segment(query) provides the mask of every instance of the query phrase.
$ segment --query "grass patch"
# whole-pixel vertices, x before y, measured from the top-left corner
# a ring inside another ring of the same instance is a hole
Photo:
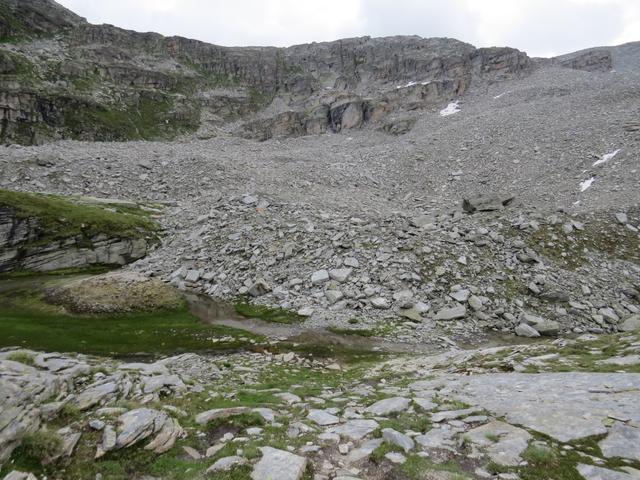
[[[285,324],[291,324],[300,322],[304,320],[304,318],[294,312],[288,310],[261,305],[248,303],[246,300],[241,300],[235,304],[235,309],[237,313],[246,318],[258,319],[269,322]]]
[[[62,440],[55,432],[44,430],[39,430],[24,437],[20,448],[25,458],[34,463],[47,463],[62,450]]]
[[[17,351],[19,352],[13,352],[9,354],[6,358],[8,360],[17,362],[22,363],[26,365],[33,366],[35,363],[35,358],[33,354],[26,352]]]
[[[447,472],[451,474],[448,478],[448,480],[463,480],[467,478],[463,473],[461,467],[453,461],[449,461],[444,463],[436,463],[428,459],[414,454],[407,456],[407,461],[400,466],[400,470],[411,480],[417,480],[425,478],[425,472],[434,471],[443,472]]]
[[[99,234],[128,238],[142,238],[158,232],[159,228],[158,224],[149,217],[148,213],[141,209],[112,205],[99,206],[82,204],[71,198],[65,198],[57,196],[13,191],[0,189],[0,207],[7,207],[14,211],[17,218],[22,219],[37,219],[39,236],[28,244],[40,244],[63,239],[80,235],[86,239],[90,239]]]
[[[207,423],[206,427],[209,432],[215,431],[223,427],[238,430],[243,430],[252,427],[259,427],[263,426],[265,422],[262,416],[257,413],[251,412],[232,416],[230,417],[214,419]]]
[[[333,333],[340,335],[351,335],[363,337],[372,337],[376,336],[376,332],[374,330],[366,329],[353,329],[334,327],[328,327],[327,330]]]
[[[201,352],[240,349],[262,341],[262,337],[230,327],[203,324],[185,308],[172,311],[145,312],[120,315],[99,315],[87,316],[67,314],[57,307],[45,304],[40,296],[27,286],[25,290],[3,289],[0,294],[0,347],[19,347],[41,351],[72,352],[101,355],[129,356],[139,354],[159,355],[186,352]]]
[[[407,413],[402,413],[393,418],[391,418],[379,421],[380,429],[391,428],[397,431],[402,432],[409,430],[416,432],[425,433],[431,429],[432,425],[429,419],[429,416],[425,414]]]
[[[551,448],[537,445],[530,445],[522,455],[522,458],[531,464],[538,467],[545,468],[553,465],[557,463],[557,455]]]
[[[397,446],[385,441],[371,453],[370,458],[371,461],[377,464],[382,463],[385,459],[385,454],[393,452],[403,452],[402,449]]]

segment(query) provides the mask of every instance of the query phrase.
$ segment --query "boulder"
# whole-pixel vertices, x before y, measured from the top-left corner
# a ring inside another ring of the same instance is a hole
[[[392,444],[401,448],[406,452],[408,452],[414,448],[415,444],[412,438],[391,428],[386,428],[382,430],[382,438],[386,441]]]
[[[525,323],[521,323],[515,328],[515,332],[517,336],[532,338],[539,337],[541,334],[535,329],[529,325]]]
[[[507,197],[490,194],[481,194],[463,199],[462,206],[463,210],[468,213],[472,213],[486,211],[494,211],[503,209],[513,201],[514,197]]]
[[[623,322],[617,326],[620,331],[627,332],[640,331],[640,314],[635,314],[622,321]]]
[[[442,320],[446,321],[451,320],[464,318],[466,315],[466,307],[460,305],[457,306],[444,308],[438,311],[434,319],[437,320]]]
[[[252,480],[270,480],[274,479],[281,480],[300,480],[305,472],[307,464],[307,459],[289,452],[269,447],[261,447],[262,457],[255,466],[251,475]]]

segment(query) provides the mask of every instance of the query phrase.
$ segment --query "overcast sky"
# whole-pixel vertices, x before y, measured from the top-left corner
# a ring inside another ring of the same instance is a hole
[[[518,48],[534,56],[551,56],[594,46],[619,44],[640,39],[640,0],[326,0],[320,1],[298,0],[57,0],[62,4],[94,23],[107,23],[139,31],[153,31],[168,35],[179,35],[228,46],[265,45],[281,46],[359,36],[419,35],[425,37],[441,36],[452,37],[479,46],[509,46]]]

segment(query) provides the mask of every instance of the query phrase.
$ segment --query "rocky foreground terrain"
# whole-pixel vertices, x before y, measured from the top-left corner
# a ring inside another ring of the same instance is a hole
[[[477,48],[456,40],[409,37],[351,39],[285,48],[230,48],[91,24],[49,0],[0,0],[0,107],[2,114],[0,157],[0,289],[0,475],[8,479],[361,479],[545,479],[630,480],[640,478],[640,154],[640,43],[596,48],[548,59],[535,59],[511,48]],[[97,277],[89,276],[104,267],[121,271]]]

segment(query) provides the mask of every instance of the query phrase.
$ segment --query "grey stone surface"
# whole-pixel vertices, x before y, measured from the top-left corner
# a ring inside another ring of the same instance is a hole
[[[307,418],[320,426],[334,425],[339,423],[339,418],[323,410],[313,409],[308,412]]]
[[[413,449],[415,445],[414,440],[410,437],[402,433],[390,428],[386,428],[382,430],[382,438],[388,442],[403,449],[406,453]]]
[[[626,473],[592,465],[582,464],[578,464],[577,469],[581,476],[586,480],[637,480],[637,477]]]
[[[511,466],[518,466],[522,460],[521,454],[523,453],[532,437],[526,430],[521,429],[500,421],[494,421],[469,431],[464,434],[464,438],[472,443],[481,447],[485,450],[492,461],[500,465]]]
[[[368,407],[367,407],[365,411],[374,415],[384,416],[401,412],[409,408],[410,402],[409,398],[399,397],[391,397],[376,402]]]
[[[307,459],[289,452],[268,447],[261,447],[262,457],[255,466],[251,475],[252,480],[270,480],[274,479],[283,480],[300,480],[304,473],[307,463]]]
[[[640,461],[640,421],[634,426],[626,425],[617,421],[611,428],[606,438],[599,442],[600,449],[605,457],[619,457],[631,460]]]
[[[636,424],[640,424],[640,412],[638,408],[636,392],[640,389],[640,374],[588,373],[569,372],[562,373],[520,374],[522,373],[477,375],[464,379],[458,379],[450,385],[456,397],[467,402],[476,404],[499,416],[504,416],[509,423],[516,424],[548,435],[563,442],[606,433],[605,420],[613,413],[630,418]]]
[[[353,419],[355,420],[350,420],[341,425],[330,428],[329,432],[336,433],[343,437],[353,440],[360,440],[377,429],[379,425],[375,420],[359,419]]]
[[[212,473],[224,471],[228,471],[237,466],[246,464],[248,462],[245,458],[238,456],[227,456],[219,459],[206,470],[206,473]]]

